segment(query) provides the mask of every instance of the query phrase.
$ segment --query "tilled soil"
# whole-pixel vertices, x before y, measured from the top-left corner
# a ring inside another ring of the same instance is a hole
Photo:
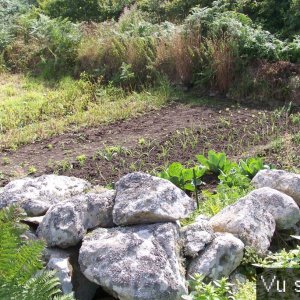
[[[300,128],[288,126],[286,117],[279,117],[274,121],[273,112],[260,109],[247,108],[235,106],[225,107],[187,105],[181,104],[173,104],[160,110],[155,110],[135,118],[119,122],[109,125],[83,129],[77,132],[70,132],[45,140],[26,145],[14,151],[0,152],[0,174],[3,174],[0,184],[3,185],[13,178],[26,175],[32,165],[36,170],[35,175],[53,172],[85,178],[96,184],[106,185],[116,181],[122,175],[129,172],[140,170],[154,173],[172,161],[179,161],[184,163],[195,160],[195,154],[204,153],[211,148],[217,151],[224,151],[231,157],[238,157],[259,146],[263,146],[272,140],[275,134],[291,134]],[[80,163],[76,157],[84,155],[85,159]]]

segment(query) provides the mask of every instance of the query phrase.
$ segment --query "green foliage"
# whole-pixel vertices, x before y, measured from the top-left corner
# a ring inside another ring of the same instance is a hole
[[[71,295],[63,296],[59,288],[60,284],[58,279],[53,272],[47,272],[42,270],[41,253],[44,247],[43,241],[34,241],[24,242],[19,236],[28,228],[20,223],[20,219],[23,214],[16,208],[5,208],[0,211],[0,298],[8,300],[20,299],[25,300],[55,300],[53,299],[70,300],[74,299]]]
[[[34,61],[37,64],[36,71],[40,68],[45,71],[51,76],[58,72],[65,73],[75,61],[77,54],[77,48],[81,39],[81,35],[78,26],[65,19],[51,19],[47,16],[33,13],[24,15],[19,20],[19,24],[18,37],[23,37],[22,48],[26,49],[30,45],[31,52],[25,52],[19,60],[15,59],[10,59],[10,66],[16,68],[30,68],[34,70],[30,64]],[[16,40],[16,44],[12,44],[12,49],[16,46],[20,47],[20,41]],[[8,58],[10,55],[10,49],[6,50]],[[25,64],[21,62],[25,60],[29,63]]]
[[[251,179],[261,170],[267,168],[267,166],[265,166],[262,159],[260,158],[249,158],[246,160],[240,160],[239,165],[242,174],[247,176]]]
[[[227,158],[225,153],[218,153],[212,150],[211,150],[207,152],[209,153],[208,154],[207,158],[203,155],[197,155],[196,157],[198,162],[203,166],[209,171],[217,175],[221,173],[222,172],[226,172],[231,169],[235,166],[235,164],[229,161]]]
[[[256,300],[256,285],[255,281],[246,281],[246,282],[242,284],[238,284],[238,291],[234,294],[235,299],[240,300]]]
[[[224,278],[207,283],[204,282],[204,276],[197,274],[195,274],[193,279],[189,281],[189,286],[191,291],[188,296],[183,296],[182,299],[187,300],[209,300],[207,299],[216,300],[220,300],[235,299],[232,291],[232,284],[230,284],[226,278]]]
[[[118,18],[124,9],[126,7],[130,6],[135,1],[131,0],[77,0],[73,1],[63,0],[39,0],[39,5],[43,12],[44,13],[52,18],[56,18],[60,17],[67,18],[73,22],[88,21],[104,21],[108,19],[114,18]]]
[[[212,216],[216,214],[224,208],[235,203],[238,200],[243,197],[250,192],[253,188],[249,185],[246,187],[234,186],[230,187],[225,184],[219,184],[217,187],[216,192],[214,193],[204,190],[202,193],[203,197],[203,201],[202,201],[199,209],[199,213],[204,214],[208,216]]]
[[[266,257],[263,261],[258,264],[258,266],[262,267],[271,268],[299,268],[300,266],[300,246],[297,246],[297,248],[289,251],[283,250],[277,253],[272,254]]]
[[[241,173],[239,168],[232,168],[230,171],[226,172],[222,172],[218,177],[221,183],[229,187],[238,187],[245,188],[249,187],[250,183],[250,178],[247,176]]]
[[[194,168],[186,168],[182,165],[179,163],[172,163],[167,169],[159,174],[157,175],[160,177],[168,180],[183,190],[187,191],[194,192],[197,187],[202,183],[201,178],[205,173],[207,168],[203,168],[199,166],[195,166]]]
[[[29,5],[28,1],[24,0],[1,0],[0,3],[0,54],[6,46],[11,43],[14,37],[14,32],[16,29],[16,21],[19,16],[24,13],[29,9]]]

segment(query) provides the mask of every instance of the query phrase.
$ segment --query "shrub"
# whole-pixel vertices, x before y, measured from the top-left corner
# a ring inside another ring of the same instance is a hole
[[[16,29],[16,21],[19,16],[29,10],[29,5],[28,1],[24,0],[1,0],[0,3],[0,54],[8,44],[13,40],[14,36],[14,32]]]
[[[156,78],[157,73],[153,68],[153,61],[155,56],[154,49],[154,37],[151,36],[156,30],[152,24],[144,20],[143,17],[134,10],[124,12],[118,23],[111,23],[109,27],[105,24],[100,24],[97,33],[92,37],[88,36],[84,38],[79,48],[79,52],[77,62],[77,72],[86,71],[94,77],[101,77],[105,83],[111,82],[130,90],[142,87],[152,83]]]
[[[45,70],[51,74],[63,70],[69,70],[75,59],[77,54],[77,47],[80,41],[81,36],[77,26],[67,20],[59,19],[53,19],[41,14],[37,15],[35,13],[22,16],[19,21],[19,29],[15,40],[5,51],[5,55],[10,67],[16,70],[32,69],[35,71],[41,71]]]
[[[129,6],[134,3],[134,0],[76,0],[71,2],[67,0],[38,0],[40,7],[44,13],[52,18],[59,18],[57,17],[67,18],[73,22],[88,21],[104,21],[113,18],[117,19],[123,11],[125,7]]]

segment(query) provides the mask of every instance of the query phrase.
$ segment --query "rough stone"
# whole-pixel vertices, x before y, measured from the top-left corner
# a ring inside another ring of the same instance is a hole
[[[211,218],[209,222],[215,231],[220,232],[229,232],[235,235],[243,241],[248,246],[250,246],[256,249],[258,253],[263,254],[267,251],[270,245],[270,242],[275,230],[275,223],[278,229],[284,229],[292,227],[298,221],[300,216],[298,207],[292,198],[278,191],[268,188],[262,188],[252,192],[234,204],[225,208],[215,216]]]
[[[244,246],[243,242],[229,233],[218,233],[212,243],[207,246],[200,254],[200,255],[192,260],[188,268],[187,274],[188,278],[192,276],[196,273],[201,274],[212,279],[218,279],[229,276],[239,265],[242,262]]]
[[[257,175],[253,178],[252,183],[256,188],[267,187],[273,188],[286,194],[293,198],[300,206],[300,175],[298,174],[291,173],[281,170],[262,170],[257,173]]]
[[[38,229],[38,235],[46,240],[48,246],[58,246],[62,248],[66,248],[77,244],[82,240],[88,229],[92,229],[99,226],[102,227],[113,227],[112,214],[115,191],[105,191],[99,194],[90,193],[74,197],[68,200],[52,206],[48,211]]]
[[[56,276],[59,278],[61,285],[62,292],[65,294],[68,294],[72,293],[73,289],[72,282],[72,267],[69,261],[69,258],[51,258],[48,263],[47,265],[47,269],[56,271]]]
[[[214,235],[212,227],[209,224],[207,220],[199,218],[197,222],[184,227],[180,230],[181,240],[183,245],[184,255],[192,257],[196,257],[200,251],[204,249],[206,245],[210,243],[214,239]]]
[[[179,300],[183,294],[187,293],[185,281],[179,255],[179,249],[177,242],[179,235],[179,230],[177,225],[173,223],[159,223],[157,224],[132,226],[128,227],[120,227],[108,229],[99,228],[90,233],[84,238],[79,257],[79,263],[84,274],[89,280],[98,284],[120,300]]]
[[[253,191],[248,196],[253,198],[253,202],[255,202],[258,204],[255,206],[261,205],[261,209],[270,213],[274,217],[276,224],[276,229],[288,229],[294,226],[300,219],[300,210],[296,202],[289,196],[283,193],[271,188],[267,187],[263,187]]]
[[[116,185],[116,195],[115,204],[113,212],[113,219],[115,224],[120,225],[127,225],[153,223],[175,221],[189,215],[195,208],[195,201],[186,195],[185,193],[170,182],[166,180],[151,176],[147,174],[136,172],[127,175],[121,178]]]
[[[0,193],[0,209],[6,206],[13,205],[20,205],[26,212],[30,216],[39,216],[45,214],[50,207],[52,205],[56,204],[73,196],[82,193],[86,190],[91,187],[90,183],[84,180],[78,178],[53,175],[45,175],[35,178],[31,178],[29,177],[12,181],[4,187]]]
[[[57,275],[61,283],[62,289],[64,294],[73,292],[76,300],[93,300],[97,290],[100,287],[94,283],[90,282],[82,273],[79,266],[78,261],[79,247],[73,247],[65,250],[58,248],[45,248],[43,252],[43,259],[47,264],[47,268],[58,271]]]

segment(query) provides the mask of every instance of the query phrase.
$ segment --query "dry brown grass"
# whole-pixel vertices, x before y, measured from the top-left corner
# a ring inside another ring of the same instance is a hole
[[[196,35],[192,34],[185,34],[181,32],[177,32],[167,39],[162,39],[157,42],[156,47],[156,58],[155,65],[160,71],[166,75],[173,81],[189,86],[193,79],[195,64],[197,61],[199,53],[200,37]]]
[[[234,51],[233,43],[230,39],[225,36],[217,39],[211,39],[206,41],[210,54],[212,60],[211,65],[212,63],[212,69],[214,78],[212,83],[213,87],[217,89],[221,94],[226,94],[231,86],[234,79],[234,70],[236,58]]]

